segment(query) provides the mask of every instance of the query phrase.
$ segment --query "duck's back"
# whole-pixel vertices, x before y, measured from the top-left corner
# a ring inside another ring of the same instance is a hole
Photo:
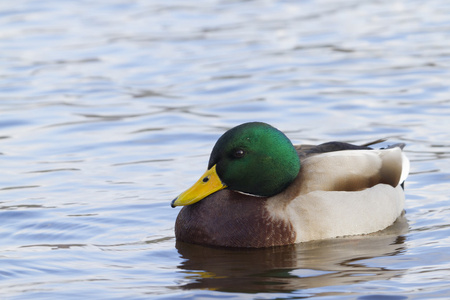
[[[296,232],[296,242],[301,242],[347,235],[365,234],[381,230],[392,224],[402,213],[404,206],[404,195],[401,184],[405,179],[409,170],[409,162],[399,146],[376,150],[362,149],[326,151],[322,153],[309,149],[304,152],[300,174],[292,185],[283,193],[272,198],[268,203],[268,209],[275,219],[288,219]],[[281,210],[278,202],[284,199],[286,209]]]

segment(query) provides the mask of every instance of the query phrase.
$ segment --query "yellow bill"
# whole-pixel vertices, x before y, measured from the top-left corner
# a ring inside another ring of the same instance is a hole
[[[193,204],[201,200],[211,194],[227,187],[225,184],[223,184],[216,172],[216,165],[207,170],[193,186],[181,194],[171,202],[171,207],[180,206],[184,206]]]

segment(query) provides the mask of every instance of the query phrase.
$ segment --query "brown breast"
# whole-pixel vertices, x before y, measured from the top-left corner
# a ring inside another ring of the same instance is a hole
[[[175,233],[177,240],[185,242],[206,245],[232,247],[267,247],[271,246],[291,244],[295,242],[295,233],[291,224],[285,221],[273,219],[268,212],[266,208],[267,198],[257,197],[246,195],[226,189],[215,193],[200,201],[192,205],[183,207],[177,218],[175,226]]]

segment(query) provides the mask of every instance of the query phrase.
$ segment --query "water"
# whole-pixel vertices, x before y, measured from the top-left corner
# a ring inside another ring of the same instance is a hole
[[[279,1],[121,1],[37,1],[15,0],[0,3],[1,78],[0,83],[0,287],[2,299],[175,299],[227,299],[352,298],[365,299],[448,298],[450,294],[450,149],[448,128],[450,124],[450,5],[445,1],[359,1],[355,0]],[[412,163],[406,190],[406,215],[387,231],[375,235],[316,242],[270,249],[248,250],[218,249],[175,243],[173,228],[178,209],[169,208],[170,201],[203,173],[213,144],[227,128],[252,120],[265,121],[283,130],[295,143],[317,143],[335,140],[364,143],[381,137],[407,144],[406,151]]]

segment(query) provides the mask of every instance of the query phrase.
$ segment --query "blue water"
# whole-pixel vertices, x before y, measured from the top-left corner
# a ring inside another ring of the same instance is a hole
[[[355,0],[267,1],[202,0],[198,1],[55,1],[16,0],[0,2],[0,294],[2,299],[213,299],[287,299],[294,298],[407,299],[450,298],[450,84],[450,4],[446,1],[359,1]],[[265,121],[284,131],[295,143],[318,143],[334,140],[362,143],[381,138],[407,143],[406,152],[411,161],[411,173],[406,184],[406,214],[390,229],[379,234],[330,240],[270,249],[248,250],[217,249],[176,243],[173,230],[178,209],[170,209],[170,201],[199,177],[205,170],[211,148],[225,130],[245,121]]]

